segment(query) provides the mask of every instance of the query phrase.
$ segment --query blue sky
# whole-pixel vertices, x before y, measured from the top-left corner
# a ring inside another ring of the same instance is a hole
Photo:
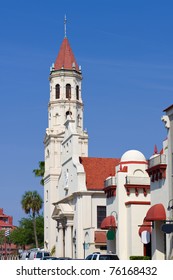
[[[49,98],[49,68],[55,60],[64,36],[64,15],[67,15],[67,36],[78,63],[82,68],[83,77],[82,92],[84,107],[84,125],[89,135],[89,156],[98,157],[121,157],[128,149],[138,149],[148,158],[152,155],[155,143],[160,151],[162,143],[166,136],[166,131],[161,120],[164,109],[173,104],[173,38],[172,34],[173,26],[173,1],[147,0],[120,0],[96,0],[78,1],[65,0],[61,1],[53,0],[8,1],[1,2],[0,15],[0,94],[1,98],[0,107],[0,125],[1,129],[0,146],[1,163],[0,182],[0,206],[6,214],[13,216],[14,224],[17,224],[22,217],[26,217],[20,205],[21,198],[25,191],[36,190],[43,196],[43,188],[39,184],[39,179],[35,179],[32,169],[37,168],[39,160],[44,160],[44,148],[43,141],[47,124],[47,109]]]

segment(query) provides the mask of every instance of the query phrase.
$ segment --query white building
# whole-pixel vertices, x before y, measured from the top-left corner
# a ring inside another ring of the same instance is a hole
[[[172,254],[172,233],[166,236],[160,228],[164,222],[172,219],[173,199],[172,169],[173,139],[172,119],[173,115],[173,105],[166,109],[164,118],[168,131],[168,138],[164,142],[162,154],[155,152],[148,162],[140,151],[132,150],[125,152],[121,159],[111,158],[96,158],[88,157],[88,134],[83,128],[82,74],[81,69],[78,65],[66,35],[63,40],[57,57],[50,70],[50,98],[48,106],[48,126],[44,140],[45,148],[44,202],[44,225],[45,249],[51,250],[56,247],[56,256],[63,257],[82,258],[94,251],[113,251],[117,253],[120,259],[127,259],[131,256],[151,255],[153,259],[162,259],[169,258]],[[150,197],[150,177],[151,179],[151,200]],[[166,210],[170,206],[171,211]]]
[[[106,249],[106,243],[105,232],[101,231],[100,226],[102,221],[106,214],[106,201],[103,189],[103,184],[104,180],[110,172],[114,173],[115,167],[117,160],[115,159],[108,159],[84,157],[80,157],[79,144],[80,137],[75,128],[75,123],[73,119],[68,119],[65,124],[66,128],[64,140],[62,144],[63,153],[62,154],[62,166],[61,173],[59,178],[57,191],[58,195],[58,199],[54,204],[54,209],[52,217],[57,222],[56,241],[56,255],[77,258],[83,258],[90,253],[94,251],[100,251],[104,252]]]
[[[159,153],[155,145],[153,154],[145,164],[145,159],[140,156],[140,152],[128,151],[122,157],[119,166],[116,167],[116,173],[115,177],[107,178],[105,182],[105,192],[107,196],[107,218],[101,223],[101,228],[115,231],[115,237],[111,240],[107,239],[108,249],[114,251],[119,255],[120,259],[128,259],[131,255],[146,256],[150,256],[152,260],[166,260],[173,259],[173,174],[173,104],[164,110],[165,114],[162,119],[167,130],[167,136],[163,143],[163,148]],[[138,233],[141,239],[140,244],[136,229],[140,225]],[[143,164],[137,166],[139,158]],[[150,177],[148,179],[147,172]]]
[[[152,222],[152,232],[151,236],[152,240],[152,260],[158,260],[171,259],[173,256],[173,191],[173,179],[172,175],[173,165],[172,157],[173,153],[173,105],[172,105],[164,110],[166,114],[162,118],[162,120],[165,124],[167,131],[167,136],[163,143],[163,149],[159,153],[156,148],[154,154],[149,161],[149,166],[147,171],[151,179],[151,207],[146,214],[145,220]]]
[[[81,93],[81,89],[82,73],[76,61],[69,43],[68,39],[65,37],[63,41],[58,55],[50,70],[50,74],[49,78],[50,84],[50,98],[48,106],[48,127],[46,130],[46,135],[44,140],[45,148],[45,164],[44,187],[44,224],[45,244],[47,249],[51,250],[56,243],[56,222],[51,218],[54,209],[53,202],[57,202],[58,198],[57,186],[59,177],[61,173],[62,159],[62,142],[64,141],[65,129],[65,123],[68,117],[72,117],[74,122],[75,128],[79,136],[79,144],[78,148],[81,156],[87,156],[88,152],[88,135],[83,129],[83,105]]]
[[[140,227],[143,222],[144,213],[150,208],[150,179],[146,171],[148,163],[143,154],[136,150],[130,150],[123,154],[119,164],[116,168],[116,175],[112,177],[108,177],[105,182],[105,186],[104,190],[107,198],[107,217],[102,221],[101,228],[107,230],[107,249],[116,253],[122,261],[130,258],[130,256],[141,256],[146,255],[150,249],[150,243],[147,245],[144,238],[140,238],[146,228]]]
[[[115,167],[118,163],[119,159],[88,158],[88,134],[83,128],[83,111],[82,90],[81,86],[82,76],[81,69],[77,63],[67,38],[65,37],[61,45],[60,50],[56,59],[50,70],[50,99],[48,107],[48,117],[49,121],[44,142],[45,146],[45,164],[44,187],[44,224],[45,248],[51,250],[56,246],[56,255],[77,258],[82,258],[87,254],[94,251],[106,251],[106,233],[100,229],[100,224],[106,214],[106,198],[103,190],[104,186],[104,180],[110,175],[115,175]]]

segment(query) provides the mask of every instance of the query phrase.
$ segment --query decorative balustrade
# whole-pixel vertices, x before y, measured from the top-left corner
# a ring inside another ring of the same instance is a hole
[[[115,196],[116,196],[116,187],[117,183],[116,181],[116,177],[111,176],[113,177],[108,177],[104,182],[104,190],[107,198],[109,198]]]
[[[104,182],[104,187],[115,186],[116,186],[116,177],[108,177]]]
[[[151,182],[154,182],[159,180],[167,178],[166,177],[166,166],[167,168],[166,159],[166,155],[164,154],[158,154],[160,155],[156,155],[149,160],[148,165],[148,169],[146,170],[150,176]]]
[[[130,194],[132,190],[132,193],[134,189],[134,191],[136,196],[138,196],[141,191],[143,192],[144,196],[147,196],[147,190],[149,193],[150,187],[150,179],[151,178],[147,177],[126,176],[126,181],[124,186],[125,186],[128,197]]]
[[[126,176],[126,184],[135,185],[150,185],[150,178],[148,177],[138,177],[130,176]]]
[[[166,164],[166,155],[164,154],[161,154],[157,155],[150,159],[148,163],[148,168],[149,168],[162,164]]]

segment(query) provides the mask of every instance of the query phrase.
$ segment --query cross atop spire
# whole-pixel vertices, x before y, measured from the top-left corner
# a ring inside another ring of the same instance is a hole
[[[66,34],[66,25],[67,21],[66,16],[65,14],[64,21],[64,37],[66,38],[67,37]]]

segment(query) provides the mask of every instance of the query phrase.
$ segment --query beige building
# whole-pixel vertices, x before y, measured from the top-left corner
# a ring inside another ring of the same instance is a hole
[[[144,156],[140,151],[134,150],[129,150],[122,155],[119,165],[116,168],[116,174],[112,177],[108,177],[105,181],[105,185],[104,189],[107,199],[107,217],[102,221],[101,228],[107,230],[107,250],[115,252],[121,260],[127,260],[132,256],[137,256],[150,255],[150,236],[146,244],[145,228],[142,225],[144,215],[150,206],[150,179],[146,171],[148,163]]]

